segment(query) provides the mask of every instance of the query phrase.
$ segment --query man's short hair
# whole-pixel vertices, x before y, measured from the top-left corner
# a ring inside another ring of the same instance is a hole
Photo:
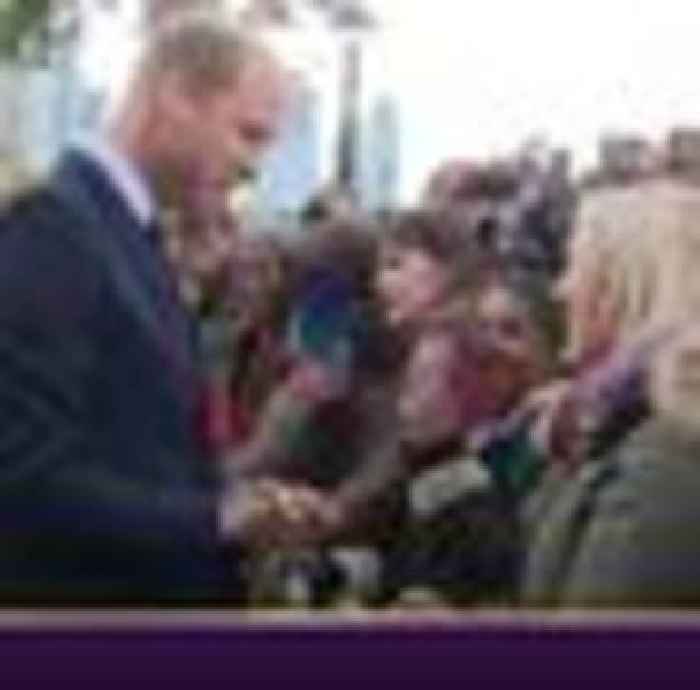
[[[236,26],[224,13],[209,12],[205,13],[180,12],[156,27],[145,48],[140,69],[143,76],[157,79],[166,73],[176,73],[182,78],[184,88],[194,94],[203,94],[219,89],[234,86],[244,67],[255,59],[273,59],[272,54],[261,41],[240,26]]]

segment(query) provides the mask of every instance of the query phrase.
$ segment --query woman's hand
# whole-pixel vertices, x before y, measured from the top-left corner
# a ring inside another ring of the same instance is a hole
[[[567,380],[553,382],[553,383],[532,393],[524,403],[537,417],[531,432],[531,437],[537,449],[544,455],[554,461],[572,462],[578,457],[582,434],[579,425],[579,416],[572,390],[573,384]]]

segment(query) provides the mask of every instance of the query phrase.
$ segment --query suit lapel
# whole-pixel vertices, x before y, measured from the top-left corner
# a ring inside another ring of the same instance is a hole
[[[149,252],[146,238],[139,234],[145,232],[126,204],[97,165],[80,154],[72,153],[65,158],[56,175],[54,190],[71,209],[84,219],[87,232],[81,233],[105,264],[117,293],[141,325],[143,334],[154,343],[179,375],[188,378],[192,376],[192,355],[186,333],[172,331],[164,321],[162,305],[166,299],[176,300],[176,295],[164,295],[162,277],[156,272],[164,268],[156,264]],[[172,308],[182,310],[183,324],[187,318],[180,306],[173,303]]]

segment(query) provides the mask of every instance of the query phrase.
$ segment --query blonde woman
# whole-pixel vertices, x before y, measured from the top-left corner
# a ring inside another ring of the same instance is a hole
[[[694,270],[700,259],[700,191],[673,182],[655,181],[629,188],[608,190],[591,195],[582,205],[569,253],[569,267],[558,287],[559,296],[566,302],[568,318],[568,346],[564,355],[571,368],[573,380],[557,384],[542,395],[557,413],[567,406],[585,410],[586,424],[594,428],[618,406],[625,408],[633,386],[639,389],[639,375],[650,355],[658,345],[687,323],[695,322],[700,314],[700,275]],[[565,415],[543,415],[538,434],[539,443],[560,459],[577,460],[571,440],[576,436]]]
[[[572,244],[570,269],[563,287],[570,320],[570,355],[581,364],[581,371],[566,393],[550,428],[550,443],[557,451],[576,456],[567,476],[550,477],[530,504],[531,539],[524,576],[523,597],[526,604],[565,606],[680,606],[700,603],[700,507],[700,465],[696,473],[689,462],[700,445],[693,442],[693,421],[699,399],[693,398],[692,352],[700,350],[689,345],[700,342],[692,324],[700,324],[700,278],[695,268],[700,260],[700,192],[674,183],[657,181],[630,188],[599,193],[584,202]]]

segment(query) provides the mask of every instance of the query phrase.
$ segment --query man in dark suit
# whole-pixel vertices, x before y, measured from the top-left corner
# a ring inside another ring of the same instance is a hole
[[[225,179],[239,167],[248,168],[274,135],[280,109],[281,69],[272,56],[251,39],[217,21],[199,18],[161,29],[143,54],[119,110],[115,110],[103,138],[65,154],[48,183],[17,200],[5,214],[0,231],[0,600],[5,604],[201,603],[234,600],[238,594],[237,551],[261,527],[252,501],[237,495],[236,487],[220,487],[205,471],[192,435],[192,411],[196,385],[189,323],[159,241],[157,188],[164,177],[183,185],[189,170],[204,169],[212,179]]]

